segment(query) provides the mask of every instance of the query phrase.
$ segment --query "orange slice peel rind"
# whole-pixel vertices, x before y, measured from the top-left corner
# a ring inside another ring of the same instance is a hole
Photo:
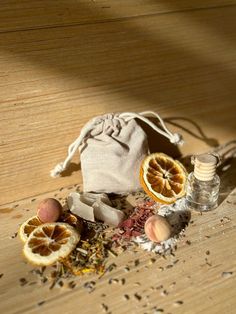
[[[80,239],[80,235],[73,227],[66,223],[56,222],[58,223],[49,223],[43,224],[37,227],[30,235],[24,246],[23,251],[25,256],[29,262],[35,265],[42,266],[48,266],[53,264],[60,259],[67,257],[70,253],[76,246]]]
[[[23,223],[22,224],[19,229],[19,236],[21,240],[25,243],[28,239],[31,233],[39,226],[43,224],[37,216],[32,216]]]
[[[141,185],[148,196],[149,196],[157,202],[164,204],[172,204],[178,199],[184,196],[186,188],[187,172],[183,165],[178,161],[163,153],[154,153],[147,156],[143,161],[140,168],[140,181]]]

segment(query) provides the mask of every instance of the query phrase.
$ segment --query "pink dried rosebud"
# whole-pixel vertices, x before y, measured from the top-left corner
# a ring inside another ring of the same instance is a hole
[[[170,238],[171,234],[171,227],[167,220],[162,216],[158,215],[154,215],[150,217],[149,217],[146,222],[144,228],[146,235],[150,240],[154,242],[158,242],[158,243],[166,240]]]
[[[47,198],[39,203],[37,211],[37,215],[38,217],[43,223],[56,222],[59,218],[62,213],[62,206],[58,200],[51,198]]]
[[[130,218],[128,218],[128,219],[122,222],[119,226],[119,227],[124,228],[132,228],[132,227],[134,224],[134,220]]]

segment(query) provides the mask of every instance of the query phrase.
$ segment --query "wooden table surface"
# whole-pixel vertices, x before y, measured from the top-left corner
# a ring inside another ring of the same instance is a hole
[[[15,235],[21,222],[35,214],[36,203],[45,196],[62,198],[76,188],[73,186],[65,189],[9,205],[8,209],[0,209],[1,225],[0,257],[1,273],[2,273],[0,290],[1,300],[1,313],[73,313],[77,311],[81,313],[163,313],[218,313],[235,313],[236,265],[236,248],[235,244],[236,230],[236,190],[234,190],[225,198],[225,194],[221,195],[224,199],[220,206],[215,210],[201,215],[192,211],[189,225],[186,229],[184,235],[177,243],[177,250],[174,251],[174,255],[166,255],[165,258],[155,254],[145,252],[140,248],[128,250],[115,257],[110,258],[107,265],[115,263],[116,268],[99,279],[99,275],[88,275],[71,279],[61,288],[57,286],[50,290],[50,283],[41,284],[38,277],[29,273],[34,267],[26,263],[22,255],[22,241]],[[85,288],[84,284],[91,281],[95,281],[95,290],[91,292]],[[68,288],[67,283],[72,281],[76,282],[76,287],[72,289]],[[21,277],[27,280],[26,285],[21,285]],[[103,310],[102,303],[108,307],[107,311]],[[130,268],[129,272],[125,271],[126,265]],[[139,264],[135,266],[135,260],[139,260]],[[129,300],[125,300],[125,295],[129,295]],[[136,296],[141,296],[140,301]],[[124,278],[125,283],[121,284]],[[113,279],[112,283],[108,282]]]
[[[219,144],[230,142],[229,150],[234,153],[236,128],[235,82],[236,64],[236,0],[165,1],[123,0],[70,1],[2,0],[0,11],[0,228],[0,281],[0,313],[71,313],[76,311],[82,313],[208,313],[235,313],[236,269],[235,239],[236,235],[236,183],[235,158],[230,159],[226,168],[221,171],[222,188],[219,209],[202,215],[192,212],[191,222],[185,231],[185,237],[179,240],[175,256],[159,257],[152,263],[153,254],[137,249],[137,252],[128,252],[110,260],[118,265],[113,271],[98,280],[96,275],[77,279],[75,290],[66,288],[49,290],[48,285],[20,285],[19,279],[25,277],[33,281],[28,272],[32,267],[25,263],[21,253],[22,245],[16,234],[20,223],[35,213],[36,202],[47,196],[63,198],[82,181],[77,155],[65,176],[53,180],[49,175],[50,169],[65,158],[68,146],[78,135],[83,125],[94,116],[110,112],[154,110],[162,116],[171,130],[182,133],[185,139],[185,145],[178,149],[165,142],[148,130],[151,151],[161,151],[174,155],[186,156],[211,150]],[[97,288],[90,294],[83,286],[84,282],[94,280]],[[110,277],[120,279],[118,283],[109,284]],[[130,265],[130,272],[123,271],[126,265]],[[125,301],[124,294],[128,294],[130,299]],[[118,284],[125,277],[125,285]],[[140,262],[136,267],[134,263],[138,258]],[[102,304],[109,306],[107,312]],[[142,297],[139,302],[136,293]]]

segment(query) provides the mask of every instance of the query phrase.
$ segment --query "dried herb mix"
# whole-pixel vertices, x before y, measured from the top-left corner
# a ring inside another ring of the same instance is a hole
[[[134,201],[132,206],[127,202],[125,197],[119,198],[113,195],[111,198],[112,205],[125,213],[127,217],[117,228],[113,228],[109,227],[103,223],[97,222],[90,222],[73,215],[66,209],[62,217],[63,221],[73,226],[81,235],[81,239],[74,250],[66,258],[59,260],[56,264],[51,267],[43,267],[31,270],[31,273],[37,275],[38,279],[41,284],[50,283],[49,289],[53,289],[55,287],[73,289],[78,285],[73,279],[75,275],[77,276],[94,273],[99,275],[99,279],[105,274],[110,272],[118,266],[114,262],[108,265],[108,257],[116,257],[122,252],[130,248],[134,251],[138,239],[143,239],[144,235],[144,225],[147,219],[158,211],[162,211],[163,215],[168,214],[169,210],[176,210],[168,205],[168,210],[164,209],[158,204],[150,200],[144,193],[140,192],[132,195]],[[90,293],[94,291],[95,287],[95,282],[86,282],[84,288]],[[35,280],[30,282],[21,277],[20,286],[35,284]],[[125,278],[116,281],[121,285],[125,285],[126,281]],[[135,267],[139,265],[140,261],[136,258],[133,262]],[[126,272],[130,271],[130,267],[126,265],[123,270]],[[161,254],[169,249],[167,244],[167,250],[163,249],[162,253],[158,250],[156,253]],[[110,278],[110,283],[115,283],[115,279]],[[151,259],[151,264],[155,262],[155,259]],[[185,225],[182,221],[181,229]],[[176,237],[173,242],[176,243]],[[142,243],[138,245],[142,247]]]
[[[63,265],[69,269],[75,275],[80,275],[93,272],[94,273],[100,274],[104,273],[105,269],[105,260],[108,256],[112,243],[108,238],[107,240],[105,234],[99,224],[91,224],[87,223],[86,229],[87,229],[85,233],[82,233],[82,238],[79,242],[77,246],[68,257],[62,260]]]

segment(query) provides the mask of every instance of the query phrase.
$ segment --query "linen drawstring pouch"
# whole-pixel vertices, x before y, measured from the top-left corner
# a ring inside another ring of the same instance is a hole
[[[147,137],[144,131],[136,121],[141,120],[149,125],[157,132],[168,138],[172,144],[183,144],[182,136],[176,133],[173,134],[168,130],[160,116],[156,113],[151,111],[146,111],[139,113],[128,112],[120,113],[111,113],[96,117],[89,121],[82,129],[79,136],[68,148],[68,155],[64,162],[58,164],[51,172],[52,177],[59,176],[67,167],[78,148],[79,149],[83,183],[83,192],[112,193],[121,194],[136,191],[140,189],[139,178],[139,171],[142,160],[149,153]],[[158,127],[147,118],[154,117],[158,118],[162,128]]]

